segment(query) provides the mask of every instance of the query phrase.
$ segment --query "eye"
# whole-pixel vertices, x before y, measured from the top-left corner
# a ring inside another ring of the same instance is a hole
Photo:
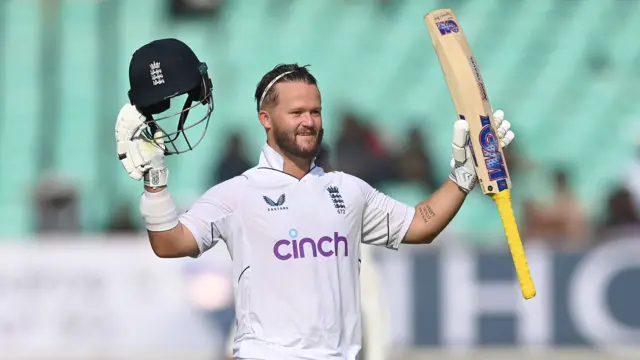
[[[296,116],[298,116],[302,115],[302,111],[298,110],[295,110],[290,113]]]
[[[312,113],[312,115],[316,116],[320,116],[321,115],[321,111],[319,110],[313,110]]]

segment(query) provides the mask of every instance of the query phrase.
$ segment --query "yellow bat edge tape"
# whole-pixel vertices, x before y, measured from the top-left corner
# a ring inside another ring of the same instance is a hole
[[[497,207],[502,221],[505,233],[515,267],[516,272],[520,283],[522,294],[525,299],[530,299],[536,296],[536,291],[530,271],[512,207],[510,188],[497,193],[490,195]]]

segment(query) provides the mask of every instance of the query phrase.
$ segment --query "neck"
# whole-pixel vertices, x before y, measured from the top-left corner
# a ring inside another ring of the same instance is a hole
[[[271,148],[281,155],[283,159],[283,172],[284,172],[297,178],[300,179],[309,172],[313,160],[293,156],[283,151],[283,150],[273,143],[270,143]]]
[[[283,156],[284,160],[283,172],[291,175],[299,179],[300,179],[309,172],[311,166],[311,162],[310,160],[294,157],[289,156],[285,154],[280,154]]]

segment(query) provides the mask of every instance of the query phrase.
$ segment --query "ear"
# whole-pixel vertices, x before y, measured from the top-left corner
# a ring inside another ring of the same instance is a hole
[[[258,118],[260,122],[267,132],[268,131],[272,128],[272,122],[271,118],[269,114],[266,110],[260,110],[258,113]]]

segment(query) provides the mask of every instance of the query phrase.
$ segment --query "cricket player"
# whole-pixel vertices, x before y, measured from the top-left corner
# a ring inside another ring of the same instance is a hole
[[[381,281],[380,272],[373,258],[372,247],[361,247],[360,252],[360,276],[363,338],[362,349],[360,359],[365,360],[385,360],[389,359],[391,341],[389,327],[387,322],[388,318],[388,309],[385,305]],[[322,146],[315,160],[316,165],[322,167],[324,171],[331,172],[331,167],[329,164],[329,154],[328,149]],[[236,328],[237,327],[233,326],[227,339],[225,350],[228,359],[233,359],[234,340]]]
[[[265,132],[266,140],[255,166],[241,175],[211,187],[184,214],[179,214],[167,184],[169,173],[164,164],[164,156],[173,142],[152,117],[165,106],[152,107],[180,94],[191,93],[190,98],[206,106],[211,103],[210,84],[204,79],[203,67],[188,47],[167,51],[167,44],[150,43],[134,54],[130,68],[130,104],[124,104],[117,118],[116,133],[119,157],[131,178],[144,181],[144,191],[140,200],[140,210],[145,222],[151,246],[156,255],[163,258],[197,257],[222,241],[226,245],[233,261],[236,326],[233,357],[248,360],[357,359],[362,342],[359,264],[362,244],[398,249],[403,244],[430,244],[453,218],[476,183],[476,176],[468,147],[468,126],[464,120],[453,123],[453,158],[450,176],[434,194],[415,206],[405,205],[376,190],[362,180],[342,172],[326,172],[314,163],[323,135],[321,94],[315,77],[304,67],[293,64],[278,65],[263,76],[255,92],[257,119]],[[495,114],[502,146],[506,146],[515,138],[501,112]],[[179,121],[176,133],[183,132],[185,121]],[[158,81],[158,68],[163,72],[163,81]]]
[[[391,340],[388,321],[388,311],[384,301],[383,292],[379,270],[375,263],[370,247],[363,247],[360,249],[361,265],[360,276],[361,290],[363,341],[360,360],[388,360],[391,354]],[[233,359],[233,353],[236,328],[237,327],[233,326],[226,342],[224,351],[228,359]]]

